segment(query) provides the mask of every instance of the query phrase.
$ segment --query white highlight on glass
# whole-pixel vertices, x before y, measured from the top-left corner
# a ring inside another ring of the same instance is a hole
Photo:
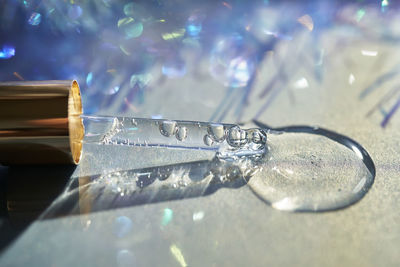
[[[378,55],[378,51],[370,50],[361,50],[361,54],[364,56],[374,57]]]

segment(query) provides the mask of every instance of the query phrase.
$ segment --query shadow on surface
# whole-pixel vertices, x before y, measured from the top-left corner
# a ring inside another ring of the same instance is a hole
[[[0,253],[4,249],[28,227],[30,223],[34,221],[57,198],[64,189],[76,167],[72,165],[43,165],[39,166],[19,165],[20,166],[0,167]]]
[[[217,157],[210,161],[201,161],[148,168],[110,172],[105,174],[81,177],[73,179],[67,187],[67,189],[46,211],[41,217],[41,219],[49,219],[62,216],[75,215],[137,205],[204,196],[211,194],[221,188],[238,188],[246,184],[251,174],[247,169],[243,170],[236,164],[232,162],[220,161]]]

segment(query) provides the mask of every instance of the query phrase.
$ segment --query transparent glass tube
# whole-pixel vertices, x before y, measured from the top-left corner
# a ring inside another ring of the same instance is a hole
[[[151,119],[122,117],[92,116],[82,115],[85,131],[84,143],[104,145],[115,145],[149,147],[160,147],[180,149],[209,150],[217,152],[219,157],[225,158],[252,155],[260,155],[265,153],[266,133],[260,129],[241,129],[238,125],[232,124],[213,123],[193,121],[183,121],[160,119]]]

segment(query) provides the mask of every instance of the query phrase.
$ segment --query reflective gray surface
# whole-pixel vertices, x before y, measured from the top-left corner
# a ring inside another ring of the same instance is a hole
[[[399,77],[397,77],[399,52],[396,31],[397,15],[387,15],[389,22],[379,15],[380,11],[366,9],[365,17],[357,22],[358,7],[350,6],[337,13],[335,24],[321,31],[317,43],[321,53],[315,54],[316,40],[307,30],[294,34],[296,42],[279,41],[273,52],[267,54],[257,67],[257,76],[252,83],[252,90],[241,120],[246,121],[256,118],[274,127],[297,124],[318,125],[351,137],[365,147],[375,162],[376,172],[375,182],[363,199],[354,205],[338,211],[319,213],[291,213],[276,210],[257,198],[246,185],[235,189],[222,188],[207,196],[110,209],[93,212],[78,199],[75,203],[82,214],[35,221],[0,258],[0,265],[63,266],[248,266],[397,266],[400,260],[397,249],[400,243],[400,230],[397,225],[400,218],[399,146],[400,136],[398,129],[400,121],[397,111]],[[146,91],[146,105],[141,106],[140,114],[147,117],[159,113],[170,119],[209,120],[217,107],[230,106],[223,120],[234,123],[238,118],[232,103],[241,102],[236,99],[232,102],[223,94],[231,90],[217,79],[196,79],[188,75],[178,79],[164,79],[157,90]],[[143,148],[129,151],[119,147],[112,153],[93,146],[87,146],[81,164],[75,171],[71,179],[116,171],[209,159],[210,154]],[[118,94],[111,105],[98,111],[116,115],[125,97]],[[197,66],[200,73],[209,73],[208,59],[197,60],[188,57],[187,66]],[[273,80],[267,99],[260,97]],[[240,94],[242,88],[238,87],[229,92]],[[279,10],[267,10],[279,18]],[[318,57],[323,61],[322,68],[318,68]],[[383,28],[389,29],[389,39]],[[318,79],[318,70],[322,73],[322,78]],[[267,101],[269,107],[263,110]],[[126,113],[132,116],[136,112]],[[274,100],[266,101],[271,96]]]

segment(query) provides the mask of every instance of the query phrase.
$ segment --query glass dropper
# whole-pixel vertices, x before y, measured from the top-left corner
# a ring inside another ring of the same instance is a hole
[[[242,129],[238,125],[232,124],[174,120],[122,117],[81,115],[82,120],[85,128],[85,134],[83,142],[87,144],[110,145],[117,145],[137,147],[159,147],[175,149],[209,150],[216,152],[218,157],[226,159],[238,157],[264,155],[265,151],[267,136],[266,132],[261,129]]]

